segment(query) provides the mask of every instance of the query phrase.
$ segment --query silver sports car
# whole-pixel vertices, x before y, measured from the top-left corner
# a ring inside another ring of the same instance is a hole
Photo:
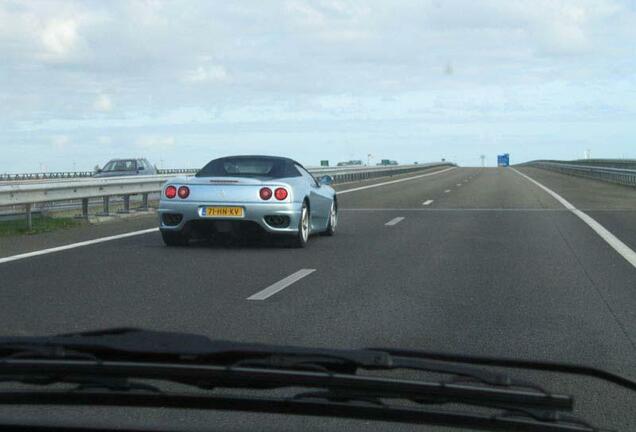
[[[338,218],[336,193],[330,185],[334,180],[327,175],[317,180],[299,163],[287,158],[266,156],[233,156],[212,160],[193,177],[177,177],[166,182],[162,190],[159,209],[160,229],[165,244],[169,246],[185,246],[192,236],[212,237],[217,233],[237,234],[255,232],[286,235],[294,247],[304,247],[312,233],[334,234]]]

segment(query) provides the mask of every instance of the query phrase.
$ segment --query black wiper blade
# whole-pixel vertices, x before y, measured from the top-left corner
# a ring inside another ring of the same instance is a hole
[[[571,396],[549,393],[533,389],[497,387],[467,383],[399,379],[376,376],[336,373],[332,372],[227,366],[220,365],[125,362],[77,360],[3,359],[0,363],[0,375],[7,380],[14,376],[13,381],[29,383],[27,377],[36,377],[45,382],[75,382],[76,378],[96,379],[100,377],[120,377],[175,382],[203,389],[225,388],[270,389],[298,387],[352,391],[377,397],[410,400],[415,402],[460,403],[478,406],[491,406],[495,404],[504,404],[508,406],[535,407],[556,410],[571,410],[573,402]]]
[[[559,373],[590,377],[612,383],[632,391],[636,391],[636,380],[614,373],[601,369],[589,366],[559,362],[543,361],[496,357],[473,355],[464,355],[440,352],[432,352],[417,350],[410,350],[390,348],[381,348],[375,347],[367,349],[374,351],[380,351],[395,356],[420,360],[429,360],[454,363],[462,365],[495,367],[519,370],[530,370]]]
[[[23,375],[0,375],[0,383],[15,382],[23,384],[42,386],[57,384],[77,384],[72,390],[77,391],[89,389],[99,389],[117,391],[147,391],[160,393],[161,389],[159,387],[144,383],[131,380],[125,377],[105,377],[97,375],[61,375],[53,374],[49,375],[43,374],[27,374]]]
[[[356,375],[360,370],[378,370],[411,369],[452,375],[450,379],[436,383],[442,385],[460,384],[460,379],[465,378],[501,389],[510,388],[519,388],[533,395],[532,400],[524,399],[523,405],[545,406],[557,409],[571,409],[573,403],[571,397],[564,396],[556,398],[551,397],[542,389],[534,384],[512,379],[508,375],[473,366],[463,358],[458,359],[432,356],[412,351],[402,351],[387,349],[349,350],[305,348],[300,347],[215,341],[200,335],[122,328],[45,337],[0,337],[0,364],[6,359],[23,355],[29,351],[42,353],[49,349],[55,359],[68,359],[79,354],[93,356],[101,363],[108,361],[121,362],[143,362],[181,364],[214,365],[236,368],[242,367],[265,368],[277,370],[298,370]],[[163,370],[164,377],[155,377],[169,379],[169,370]]]
[[[131,328],[116,328],[106,330],[38,337],[0,337],[0,358],[26,350],[48,347],[55,347],[97,355],[101,358],[122,359],[147,358],[172,360],[179,359],[191,359],[230,363],[249,358],[261,358],[273,355],[312,356],[337,359],[336,363],[356,365],[390,365],[391,355],[384,353],[373,353],[362,350],[346,350],[311,348],[253,343],[242,343],[219,340],[211,340],[206,336],[186,333],[153,331]]]
[[[375,370],[408,369],[443,373],[471,378],[487,384],[503,386],[531,386],[527,383],[513,380],[507,375],[469,366],[439,361],[396,356],[384,350],[353,350],[310,348],[276,345],[241,343],[211,340],[204,336],[189,334],[151,331],[127,328],[105,330],[45,337],[0,338],[0,357],[19,356],[28,357],[30,352],[41,353],[38,357],[69,358],[81,355],[96,356],[104,360],[127,360],[140,359],[157,361],[164,359],[168,361],[185,360],[230,365],[250,365],[262,367],[324,370],[343,373],[355,373],[358,369]]]
[[[522,418],[521,422],[531,422],[534,429],[515,429],[520,430],[595,430],[591,429],[566,429],[574,422],[564,422],[559,411],[572,411],[573,399],[567,395],[549,393],[536,385],[516,380],[505,374],[442,358],[431,357],[410,351],[395,351],[384,349],[350,350],[304,348],[300,347],[213,341],[204,336],[129,329],[114,329],[104,331],[31,338],[0,338],[0,379],[31,383],[84,383],[83,390],[95,388],[105,391],[148,393],[161,388],[143,388],[130,379],[149,380],[183,384],[205,390],[220,388],[246,388],[259,390],[304,388],[285,402],[303,403],[311,399],[323,399],[325,403],[386,405],[387,401],[401,400],[419,404],[457,404],[499,410],[498,419],[511,415]],[[395,369],[411,369],[450,376],[438,381],[408,380],[359,374],[363,371],[386,371]],[[537,423],[559,424],[559,429],[535,429]]]
[[[5,354],[4,358],[29,357],[31,352],[36,353],[38,358],[46,358],[47,353],[53,358],[75,358],[82,354],[104,360],[152,360],[183,361],[239,367],[310,370],[337,373],[357,374],[359,370],[383,370],[406,369],[447,374],[453,377],[448,383],[460,381],[458,377],[465,378],[493,386],[514,387],[537,390],[528,398],[516,399],[517,403],[548,406],[558,409],[571,409],[573,403],[570,397],[552,398],[540,387],[531,383],[512,379],[507,375],[465,365],[458,365],[440,361],[394,356],[384,351],[323,349],[259,344],[238,343],[223,341],[212,341],[203,336],[187,334],[159,332],[122,328],[41,338],[0,338],[0,359]],[[31,348],[26,344],[26,340],[31,341]]]
[[[518,412],[503,411],[487,414],[395,405],[379,405],[359,401],[345,402],[335,402],[322,399],[231,396],[206,396],[187,394],[163,393],[159,394],[119,392],[73,392],[51,391],[44,392],[9,391],[0,393],[0,405],[18,405],[93,406],[193,409],[251,412],[368,420],[395,423],[447,426],[473,430],[530,432],[599,432],[603,431],[577,419],[566,416],[559,417],[549,421],[538,420]]]

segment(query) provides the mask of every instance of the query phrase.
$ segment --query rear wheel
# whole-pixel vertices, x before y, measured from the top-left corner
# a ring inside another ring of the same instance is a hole
[[[330,210],[328,224],[327,229],[325,230],[323,234],[327,236],[332,236],[334,235],[338,220],[337,208],[337,204],[335,200],[332,203]]]
[[[162,230],[161,232],[162,238],[166,246],[174,247],[179,246],[187,246],[189,242],[189,236],[185,234],[180,231],[174,231]]]
[[[309,209],[306,202],[303,202],[300,215],[298,227],[298,232],[294,236],[291,242],[291,246],[297,248],[302,248],[306,247],[309,238],[310,224],[310,214]]]

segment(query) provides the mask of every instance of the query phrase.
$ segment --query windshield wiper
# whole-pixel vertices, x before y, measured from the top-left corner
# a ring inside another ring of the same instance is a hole
[[[27,345],[24,338],[0,339],[0,358],[17,360],[21,358],[44,359],[92,359],[100,361],[100,373],[119,374],[124,373],[106,368],[104,362],[108,360],[127,361],[131,360],[185,362],[230,367],[235,371],[232,386],[236,386],[239,368],[248,370],[248,387],[259,385],[266,388],[290,384],[307,385],[314,382],[308,374],[270,377],[259,381],[253,376],[255,368],[262,369],[309,371],[317,372],[316,386],[323,385],[321,372],[342,374],[342,387],[346,390],[351,383],[344,374],[353,375],[360,370],[384,370],[407,369],[451,375],[449,380],[431,383],[423,388],[408,388],[405,382],[393,387],[388,382],[378,383],[370,390],[416,399],[448,397],[459,401],[488,404],[494,402],[564,409],[572,409],[572,398],[562,395],[551,395],[532,383],[513,379],[506,375],[468,366],[439,361],[395,356],[382,351],[317,349],[259,344],[250,344],[215,341],[196,335],[185,335],[124,329],[115,329],[109,331],[64,335],[45,338],[37,338]],[[49,370],[50,363],[40,364],[39,369],[48,373],[71,373],[70,368],[83,368],[89,373],[94,367],[93,361],[68,363],[69,368]],[[190,383],[188,376],[179,376],[179,371],[162,369],[161,374],[172,373],[174,378]],[[15,374],[20,363],[14,361],[9,364],[5,361],[0,366],[6,366],[0,372],[12,365]],[[480,383],[492,387],[467,385],[472,382]],[[219,379],[217,374],[209,379]]]
[[[587,431],[596,430],[561,413],[572,410],[573,401],[570,396],[550,393],[535,384],[511,378],[507,375],[442,359],[428,358],[422,353],[406,352],[402,355],[386,350],[338,350],[212,341],[204,336],[128,329],[115,329],[106,331],[33,338],[0,338],[0,381],[14,381],[30,384],[70,383],[82,385],[81,392],[42,392],[29,403],[95,403],[106,402],[111,406],[115,401],[107,396],[114,392],[131,396],[117,400],[136,406],[174,402],[184,408],[188,404],[219,404],[219,397],[212,395],[181,395],[167,394],[156,387],[144,388],[129,379],[148,379],[185,384],[199,389],[242,388],[266,390],[284,388],[311,388],[315,391],[302,390],[287,398],[259,399],[277,413],[292,403],[300,410],[316,411],[335,404],[344,413],[356,417],[355,413],[373,418],[375,410],[400,412],[396,417],[424,421],[444,418],[447,424],[455,424],[453,419],[470,417],[485,429],[497,429],[500,425],[523,424],[529,430]],[[379,371],[407,369],[446,375],[444,380],[406,380],[358,374],[362,370]],[[426,404],[459,404],[482,407],[491,411],[478,422],[476,414],[414,408]],[[36,393],[2,392],[0,396],[0,405],[28,399]],[[400,399],[413,406],[396,408],[386,403]],[[246,403],[246,410],[262,408],[262,403]],[[87,386],[93,391],[89,396],[86,392]],[[546,424],[556,428],[546,430]]]
[[[229,395],[202,395],[166,393],[156,394],[139,392],[103,391],[56,391],[41,392],[13,391],[0,392],[0,405],[62,405],[85,406],[134,407],[172,409],[196,409],[315,416],[322,417],[381,421],[383,422],[446,426],[472,430],[530,432],[602,432],[607,430],[594,427],[585,422],[567,415],[555,415],[551,421],[538,420],[531,415],[518,410],[513,411],[504,409],[493,412],[483,413],[389,404],[378,405],[361,400],[335,401],[307,396],[291,397],[252,397]]]

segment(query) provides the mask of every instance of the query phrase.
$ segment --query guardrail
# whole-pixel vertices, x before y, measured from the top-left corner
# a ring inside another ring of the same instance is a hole
[[[561,160],[543,160],[535,161],[533,162],[556,163],[575,165],[588,166],[611,168],[632,169],[636,169],[636,160],[632,159],[580,159],[576,160],[571,160],[567,161]]]
[[[30,173],[6,174],[0,174],[0,182],[28,181],[49,180],[59,180],[87,178],[91,178],[95,175],[95,171],[73,171],[71,172],[52,172]],[[376,166],[372,167],[364,166],[319,167],[314,167],[308,168],[309,171],[322,172],[343,172],[347,171],[366,170],[372,171],[376,169],[383,169],[394,168],[398,169],[402,166]],[[170,169],[157,169],[157,175],[193,174],[200,170],[195,168],[187,169],[172,168]]]
[[[75,172],[57,172],[35,173],[9,174],[0,174],[0,181],[16,181],[35,180],[58,179],[79,178],[83,178],[90,177],[95,173],[92,171],[79,171]]]
[[[549,161],[534,161],[522,165],[528,166],[532,166],[571,175],[579,176],[617,184],[636,187],[636,170],[632,169],[616,168],[600,166],[586,165]]]
[[[95,178],[61,179],[57,181],[32,182],[11,182],[0,186],[0,206],[24,206],[28,228],[32,229],[32,212],[34,204],[65,201],[81,201],[81,217],[88,218],[89,198],[103,198],[103,210],[100,214],[105,215],[109,214],[110,197],[119,196],[123,197],[123,208],[119,213],[126,213],[130,211],[130,197],[134,195],[142,195],[142,201],[141,208],[148,208],[148,194],[161,191],[163,184],[169,179],[179,173],[161,175],[102,178]],[[313,168],[308,170],[315,176],[330,175],[334,178],[335,183],[364,180],[379,177],[397,175],[440,166],[451,166],[455,164],[443,162],[412,165],[394,166],[323,168]]]
[[[0,185],[0,206],[9,206],[24,205],[28,229],[32,229],[32,209],[34,204],[48,202],[60,201],[81,200],[82,217],[88,218],[88,206],[90,198],[103,197],[103,214],[109,214],[110,196],[123,196],[123,212],[130,212],[130,195],[142,194],[142,208],[147,208],[148,202],[148,194],[159,191],[166,180],[171,177],[163,176],[137,176],[135,177],[125,177],[90,179],[82,179],[74,181],[18,184]]]
[[[390,175],[397,175],[411,172],[438,166],[452,166],[455,164],[443,162],[444,163],[429,163],[409,165],[381,166],[373,166],[375,167],[363,166],[333,167],[308,168],[308,172],[317,177],[325,175],[329,175],[333,178],[335,183],[339,183],[364,180]]]
[[[90,178],[95,175],[95,171],[73,171],[71,172],[52,172],[30,173],[6,174],[0,174],[0,182],[19,181],[48,180],[69,179]],[[186,174],[191,174],[196,173],[199,169],[157,169],[157,175]]]

